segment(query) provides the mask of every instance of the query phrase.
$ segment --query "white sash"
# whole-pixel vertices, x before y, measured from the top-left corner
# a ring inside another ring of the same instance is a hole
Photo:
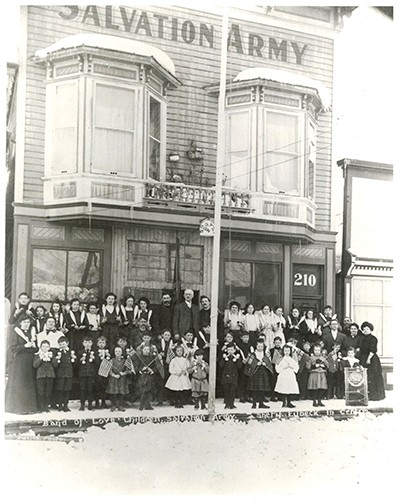
[[[19,327],[15,327],[14,329],[15,333],[17,333],[24,341],[25,339],[25,343],[30,342],[34,342],[35,340],[35,334],[33,330],[32,333],[32,340],[29,339],[25,334]]]
[[[106,308],[106,305],[104,304],[103,303],[102,308],[103,317],[106,318],[106,313],[109,312]],[[117,315],[118,317],[120,313],[120,309],[118,305],[113,305],[114,309]],[[110,314],[112,314],[111,312]]]
[[[141,311],[137,305],[136,305],[134,309],[134,319],[138,319],[141,312]],[[148,309],[148,318],[147,320],[149,323],[153,312],[152,309]]]
[[[70,316],[73,321],[73,323],[77,326],[78,326],[75,315],[74,314],[72,310],[70,310],[69,313]],[[81,311],[80,321],[82,325],[85,317],[85,311]]]

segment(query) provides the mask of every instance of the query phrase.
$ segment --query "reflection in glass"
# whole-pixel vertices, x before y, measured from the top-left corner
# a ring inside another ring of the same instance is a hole
[[[48,301],[52,301],[56,299],[65,300],[65,276],[67,252],[63,250],[45,249],[34,249],[33,254],[32,296],[32,300]]]
[[[100,252],[69,251],[67,297],[70,300],[75,297],[79,298],[82,302],[97,301],[99,298],[100,270]]]

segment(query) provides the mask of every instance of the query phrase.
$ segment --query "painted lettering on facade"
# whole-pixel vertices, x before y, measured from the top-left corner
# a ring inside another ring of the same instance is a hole
[[[216,48],[216,35],[218,28],[211,24],[192,20],[183,20],[176,17],[118,6],[110,6],[100,7],[95,5],[83,6],[72,5],[74,6],[61,6],[58,14],[63,20],[80,22],[85,24],[107,29],[113,32],[128,33],[173,41],[201,46],[207,48]],[[228,40],[228,50],[238,54],[302,65],[309,45],[293,41],[246,31],[238,23],[231,23]]]

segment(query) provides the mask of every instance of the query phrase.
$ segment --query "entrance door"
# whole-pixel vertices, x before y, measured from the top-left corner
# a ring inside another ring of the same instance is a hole
[[[265,304],[268,304],[272,308],[281,302],[281,294],[282,290],[281,281],[281,265],[278,263],[274,263],[235,261],[227,261],[225,265],[224,290],[224,305],[226,306],[230,301],[235,300],[239,302],[243,307],[248,302],[253,303],[258,310]]]

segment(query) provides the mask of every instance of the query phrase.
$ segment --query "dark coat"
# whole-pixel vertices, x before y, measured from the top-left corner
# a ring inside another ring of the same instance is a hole
[[[10,346],[10,352],[11,356],[8,375],[8,379],[6,388],[5,409],[8,412],[19,414],[35,412],[37,408],[35,382],[35,372],[33,365],[34,353],[37,351],[35,347],[25,348],[26,341],[17,332],[17,328],[11,333]],[[35,330],[32,326],[26,334],[29,340],[35,340]]]
[[[185,301],[175,306],[174,310],[173,321],[173,334],[178,333],[181,337],[190,330],[197,336],[200,328],[199,323],[199,310],[198,306],[192,303],[191,307],[190,309],[187,305]]]
[[[50,361],[45,361],[40,358],[39,354],[35,354],[33,362],[33,367],[36,368],[36,379],[47,378],[55,378],[55,372],[54,368],[55,364],[55,360],[54,355]]]
[[[346,337],[343,333],[339,332],[337,334],[336,340],[334,340],[331,331],[329,330],[328,332],[322,335],[322,341],[324,342],[324,346],[327,350],[329,354],[333,349],[334,344],[341,344],[341,352],[344,352],[345,348]]]
[[[79,352],[76,361],[78,365],[78,377],[94,377],[97,373],[97,365],[96,361],[95,350],[91,349],[90,351],[94,353],[94,358],[92,362],[89,362],[89,357],[87,354],[85,362],[82,361],[82,358],[85,351],[83,350]]]
[[[173,320],[173,312],[174,310],[172,306],[167,306],[160,304],[154,311],[154,321],[153,319],[154,324],[153,326],[157,333],[161,333],[164,330],[169,330],[172,334]]]
[[[73,378],[73,368],[74,364],[71,360],[71,350],[66,351],[60,350],[54,353],[55,357],[55,368],[56,378]],[[61,357],[58,361],[57,356],[60,352]]]
[[[221,380],[222,384],[232,384],[236,386],[238,385],[239,375],[239,371],[242,365],[242,360],[238,359],[234,362],[230,356],[227,361],[223,356],[219,362],[221,369],[222,367]]]

